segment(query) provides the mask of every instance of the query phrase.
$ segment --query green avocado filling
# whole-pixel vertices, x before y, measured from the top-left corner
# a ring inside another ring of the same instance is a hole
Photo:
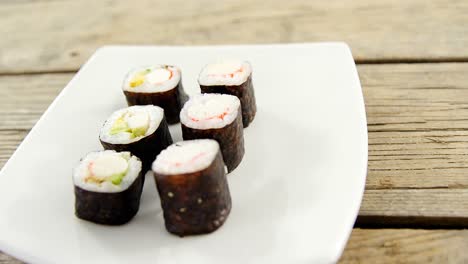
[[[123,173],[113,175],[108,178],[107,179],[107,180],[112,182],[115,185],[120,185],[120,183],[121,183],[123,179],[126,174],[127,171],[126,171]]]
[[[140,128],[135,128],[131,129],[132,136],[135,137],[144,136],[147,130],[147,127],[138,127]]]
[[[109,135],[113,135],[124,132],[131,132],[130,128],[128,126],[127,122],[124,121],[123,117],[117,119],[114,123],[109,133],[111,134]]]
[[[130,127],[127,121],[126,122],[124,116],[122,116],[114,122],[109,132],[110,135],[115,135],[121,133],[130,133],[130,138],[134,138],[138,137],[143,136],[145,135],[148,129],[148,124],[135,127]]]
[[[108,181],[115,185],[120,185],[123,179],[127,172],[127,170],[124,172],[112,175],[104,179],[98,178],[93,176],[89,176],[86,180],[86,181],[93,182],[97,184],[100,184],[105,181]]]

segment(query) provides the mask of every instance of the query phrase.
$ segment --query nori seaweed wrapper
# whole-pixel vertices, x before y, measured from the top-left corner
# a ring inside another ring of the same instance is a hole
[[[143,165],[142,171],[145,172],[150,169],[152,163],[155,159],[158,154],[163,150],[173,143],[173,141],[169,131],[168,125],[164,116],[156,130],[153,134],[152,134],[142,138],[138,141],[127,144],[113,144],[100,140],[100,141],[105,150],[114,150],[118,152],[127,151],[138,157],[142,161]]]
[[[189,127],[182,123],[182,134],[184,140],[199,139],[214,139],[219,143],[224,160],[229,172],[233,171],[240,163],[245,152],[244,145],[243,128],[240,110],[235,120],[230,124],[222,128],[208,129],[198,129]]]
[[[160,107],[164,109],[165,115],[169,124],[174,124],[179,122],[179,115],[182,108],[185,103],[188,99],[187,95],[184,91],[182,84],[182,78],[178,85],[172,89],[162,92],[149,93],[137,92],[124,91],[128,105],[130,106],[137,105],[155,105]]]
[[[121,225],[126,223],[132,219],[135,216],[139,209],[143,184],[142,184],[144,176],[142,170],[133,183],[125,191],[114,193],[106,193],[90,191],[81,188],[75,185],[74,187],[75,197],[75,214],[78,218],[100,224],[111,225]]]
[[[228,186],[225,172],[223,159],[219,151],[211,165],[210,166],[198,172],[172,175],[166,175],[154,173],[155,180],[159,194],[164,215],[165,225],[168,232],[181,236],[210,233],[216,230],[224,223],[230,212],[231,208],[231,198]]]
[[[243,84],[237,86],[217,85],[210,86],[200,85],[201,91],[203,93],[217,93],[233,95],[239,98],[241,103],[242,111],[242,120],[244,128],[248,127],[253,120],[255,116],[257,109],[255,96],[252,81],[252,73]]]

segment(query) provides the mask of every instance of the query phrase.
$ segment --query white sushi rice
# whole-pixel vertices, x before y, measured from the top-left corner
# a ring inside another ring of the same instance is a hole
[[[203,170],[210,166],[215,158],[219,150],[219,145],[215,140],[207,139],[200,139],[196,140],[182,141],[173,144],[159,154],[152,165],[153,171],[159,174],[167,175],[191,173]]]
[[[105,142],[113,144],[127,144],[138,141],[138,140],[154,133],[159,126],[164,116],[164,110],[158,106],[148,105],[143,106],[137,105],[115,111],[105,122],[100,132],[100,139]],[[111,136],[110,131],[117,119],[118,119],[127,113],[135,113],[139,111],[143,111],[148,114],[149,118],[149,123],[148,128],[145,134],[141,136],[132,138],[132,134],[128,132],[123,132],[112,135]]]
[[[73,181],[75,185],[85,190],[96,192],[111,193],[120,192],[125,190],[129,188],[138,176],[142,168],[142,163],[136,156],[132,156],[129,152],[117,152],[113,150],[107,150],[103,151],[92,152],[82,159],[78,166],[75,169],[73,175]],[[105,181],[101,183],[97,183],[92,181],[86,181],[86,178],[91,174],[89,167],[90,163],[101,157],[111,155],[119,156],[123,158],[128,161],[128,167],[127,171],[120,184],[116,185],[109,181]]]
[[[252,68],[250,63],[246,61],[234,60],[226,60],[206,65],[200,72],[198,81],[200,85],[208,86],[221,85],[231,86],[240,85],[247,81],[252,72]]]
[[[239,113],[240,102],[238,98],[235,96],[223,94],[214,94],[209,93],[205,94],[201,94],[191,97],[189,101],[186,102],[180,114],[181,123],[188,127],[198,129],[213,129],[225,127],[234,121]]]
[[[144,93],[149,93],[164,92],[172,89],[176,87],[179,83],[181,79],[181,72],[179,68],[175,66],[167,65],[153,65],[149,66],[145,66],[139,67],[133,69],[126,75],[122,89],[126,91]],[[144,82],[137,86],[133,87],[130,84],[136,75],[147,70],[150,70],[150,72],[144,75]]]

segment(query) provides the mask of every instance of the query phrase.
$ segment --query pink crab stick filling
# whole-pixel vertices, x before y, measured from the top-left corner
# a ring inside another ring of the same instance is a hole
[[[245,82],[250,75],[252,71],[250,63],[245,61],[235,60],[226,60],[228,61],[223,61],[206,65],[202,70],[199,76],[198,80],[200,85],[239,85]]]
[[[202,170],[208,167],[213,161],[219,150],[219,146],[216,141],[209,139],[196,140],[184,141],[173,144],[159,154],[152,166],[154,171],[160,174],[179,174],[190,173]]]
[[[213,66],[208,66],[210,69],[206,72],[208,72],[207,75],[212,77],[221,75],[220,76],[233,78],[236,74],[244,72],[242,66],[230,65],[215,65]],[[219,68],[214,68],[217,67]]]
[[[229,106],[225,106],[225,102],[221,101],[213,100],[207,100],[204,104],[200,104],[192,106],[188,111],[188,115],[191,120],[198,122],[204,120],[209,120],[218,118],[219,119],[224,120],[225,116],[232,112]]]
[[[234,96],[222,94],[200,94],[192,97],[184,106],[180,114],[181,122],[185,125],[189,127],[202,129],[217,128],[223,127],[233,122],[237,116],[240,105],[240,102],[238,98]]]
[[[187,161],[165,161],[167,160],[160,161],[169,165],[170,166],[180,167],[186,165],[190,165],[196,163],[198,160],[199,159],[206,155],[208,153],[202,152],[204,153],[200,153],[194,156],[190,159]]]

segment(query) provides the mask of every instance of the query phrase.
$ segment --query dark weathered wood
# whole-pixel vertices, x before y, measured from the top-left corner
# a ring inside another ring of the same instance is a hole
[[[400,229],[357,229],[353,230],[351,237],[339,263],[461,263],[468,263],[468,230],[422,230]]]
[[[349,43],[358,61],[466,61],[468,57],[468,2],[464,0],[436,0],[432,1],[420,0],[407,1],[401,0],[370,1],[366,0],[343,1],[339,0],[319,1],[297,0],[269,0],[265,1],[229,0],[216,4],[208,0],[191,1],[179,0],[154,2],[150,0],[130,1],[25,1],[12,1],[0,5],[0,48],[0,72],[33,72],[75,70],[99,47],[106,44],[167,44],[190,45],[326,41],[344,41]]]

